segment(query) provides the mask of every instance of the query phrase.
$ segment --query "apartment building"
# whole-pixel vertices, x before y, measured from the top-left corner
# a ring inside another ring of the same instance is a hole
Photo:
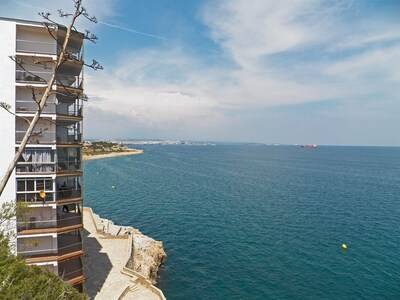
[[[0,203],[13,200],[26,203],[28,211],[25,217],[17,219],[15,224],[16,238],[16,252],[24,257],[27,264],[35,264],[55,273],[81,290],[84,280],[82,260],[83,253],[82,242],[82,150],[82,135],[83,51],[83,35],[75,32],[70,38],[67,49],[70,59],[63,63],[56,73],[56,80],[52,88],[52,92],[37,124],[0,199]],[[52,28],[52,35],[42,23],[16,19],[0,18],[0,101],[10,105],[12,114],[0,108],[0,177],[4,174],[32,119],[38,108],[34,98],[40,99],[54,70],[54,62],[59,54],[67,29],[59,25]],[[9,56],[15,57],[16,62],[11,60]]]

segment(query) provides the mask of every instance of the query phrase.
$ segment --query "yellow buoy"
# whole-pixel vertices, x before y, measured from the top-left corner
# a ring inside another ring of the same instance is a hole
[[[342,244],[341,248],[343,249],[347,249],[347,245],[346,244]]]
[[[40,190],[39,195],[43,200],[46,196],[45,192],[43,191],[45,190]]]

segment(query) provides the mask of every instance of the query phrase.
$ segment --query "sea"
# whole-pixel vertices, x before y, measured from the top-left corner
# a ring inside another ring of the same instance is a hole
[[[136,148],[144,149],[144,154],[89,161],[84,163],[85,205],[92,207],[95,212],[119,225],[128,225],[139,229],[145,234],[162,241],[168,257],[159,274],[158,286],[169,300],[184,299],[400,299],[400,147],[363,147],[321,146],[313,149],[296,146],[273,146],[249,144],[218,144],[205,146],[187,145],[144,145]],[[348,249],[342,249],[344,243]]]

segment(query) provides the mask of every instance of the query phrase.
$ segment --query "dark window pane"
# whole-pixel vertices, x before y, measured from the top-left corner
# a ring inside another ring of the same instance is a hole
[[[46,180],[45,183],[45,190],[49,191],[54,189],[53,188],[52,180]]]
[[[25,191],[25,181],[17,181],[17,191]]]
[[[36,189],[37,191],[44,190],[44,180],[37,180],[36,183]]]
[[[26,190],[29,191],[34,191],[34,180],[27,180],[26,182],[27,186]]]

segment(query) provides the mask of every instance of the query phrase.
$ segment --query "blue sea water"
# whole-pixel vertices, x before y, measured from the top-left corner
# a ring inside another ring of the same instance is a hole
[[[163,241],[168,259],[160,274],[158,285],[169,299],[400,299],[400,148],[372,147],[323,147],[308,149],[291,146],[235,145],[211,146],[142,146],[146,154],[89,161],[84,164],[85,205],[93,208],[95,212],[121,225],[129,225],[140,229],[143,233]],[[347,244],[348,250],[341,250],[342,243]]]

